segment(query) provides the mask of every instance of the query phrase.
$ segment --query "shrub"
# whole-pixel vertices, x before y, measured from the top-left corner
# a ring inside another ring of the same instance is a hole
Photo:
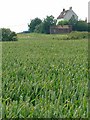
[[[2,28],[1,27],[2,35],[2,41],[17,41],[17,34],[16,33],[11,31],[10,29]]]
[[[69,35],[71,39],[82,39],[86,38],[87,40],[88,36],[88,32],[80,32],[74,31],[76,32],[71,32]]]
[[[65,40],[74,40],[78,39],[76,40],[84,39],[88,39],[89,37],[89,33],[87,32],[83,32],[73,31],[73,32],[66,34],[63,35],[63,34],[58,35],[56,39],[55,34],[54,37],[52,39]]]
[[[59,21],[58,25],[68,25],[69,23],[69,21],[65,20],[61,20],[63,21]]]
[[[87,22],[80,20],[80,22],[79,20],[75,26],[75,30],[80,31],[88,31],[88,26]]]
[[[88,39],[88,32],[79,32],[76,31],[72,32],[68,34],[66,35],[68,36],[63,37],[63,40],[67,40],[80,39]]]

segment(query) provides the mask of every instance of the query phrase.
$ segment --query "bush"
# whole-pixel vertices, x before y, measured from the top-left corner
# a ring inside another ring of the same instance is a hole
[[[68,38],[71,39],[88,39],[88,32],[80,32],[74,31],[76,32],[70,32],[72,33],[68,34]]]
[[[88,39],[89,35],[88,32],[82,32],[74,31],[72,32],[64,35],[62,34],[58,35],[58,37],[57,38],[53,37],[52,39],[65,40],[77,40],[84,39]]]
[[[80,31],[88,31],[88,26],[87,22],[80,20],[80,22],[79,20],[75,26],[75,30]]]
[[[88,23],[88,32],[90,32],[90,23]]]
[[[17,41],[17,34],[16,33],[11,31],[10,29],[2,28],[1,27],[2,35],[2,41]]]
[[[65,25],[69,25],[69,21],[65,20],[61,20],[63,21],[59,21],[58,24],[59,25],[63,25],[61,26]]]

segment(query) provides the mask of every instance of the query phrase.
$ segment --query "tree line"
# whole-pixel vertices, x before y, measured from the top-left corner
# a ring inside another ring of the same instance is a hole
[[[52,26],[56,25],[57,21],[54,17],[55,16],[50,15],[52,16],[48,16],[43,20],[42,20],[39,18],[38,17],[32,20],[31,21],[29,25],[28,24],[29,30],[29,32],[33,33],[31,32],[42,33],[49,34],[50,32],[50,26]],[[72,30],[75,31],[90,31],[90,23],[85,22],[87,21],[80,20],[78,21],[74,19],[76,18],[72,17],[69,21],[64,20],[59,22],[57,25],[72,25]]]
[[[45,20],[41,20],[40,18],[36,17],[36,18],[31,20],[30,24],[28,24],[28,28],[29,28],[27,32],[28,33],[34,33],[32,32],[39,33],[50,34],[50,28],[51,26],[55,26],[57,22],[57,20],[53,17],[55,16],[50,15],[52,16],[45,16],[47,17],[43,19]],[[76,21],[74,17],[73,17],[68,21],[65,20],[58,22],[57,26],[58,25],[63,25],[61,26],[66,25],[72,25],[72,30],[75,31],[86,31],[90,32],[90,23],[86,23],[88,22],[82,20]],[[17,41],[17,34],[9,29],[3,28],[1,28],[0,31],[1,31],[0,40],[5,41]]]

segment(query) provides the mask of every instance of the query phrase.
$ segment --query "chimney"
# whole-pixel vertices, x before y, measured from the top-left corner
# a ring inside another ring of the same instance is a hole
[[[66,9],[63,9],[63,13],[65,10]]]
[[[72,7],[70,7],[69,10],[72,10]]]

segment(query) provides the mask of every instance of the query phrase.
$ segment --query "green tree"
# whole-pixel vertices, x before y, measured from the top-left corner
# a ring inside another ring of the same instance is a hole
[[[29,29],[30,32],[34,32],[36,26],[40,24],[41,22],[42,24],[42,20],[38,18],[34,18],[36,19],[31,20],[30,24],[28,25]]]
[[[2,41],[16,41],[17,39],[17,34],[16,33],[11,31],[10,29],[2,28],[1,27],[2,35]]]
[[[39,33],[43,33],[43,22],[41,23],[35,27],[35,28],[34,32]]]
[[[50,16],[48,16],[44,19],[42,27],[42,33],[44,33],[49,34],[50,32],[50,26],[56,25],[56,21],[52,15]]]
[[[76,30],[76,25],[78,21],[76,20],[74,14],[69,21],[69,25],[72,25],[72,30]]]

